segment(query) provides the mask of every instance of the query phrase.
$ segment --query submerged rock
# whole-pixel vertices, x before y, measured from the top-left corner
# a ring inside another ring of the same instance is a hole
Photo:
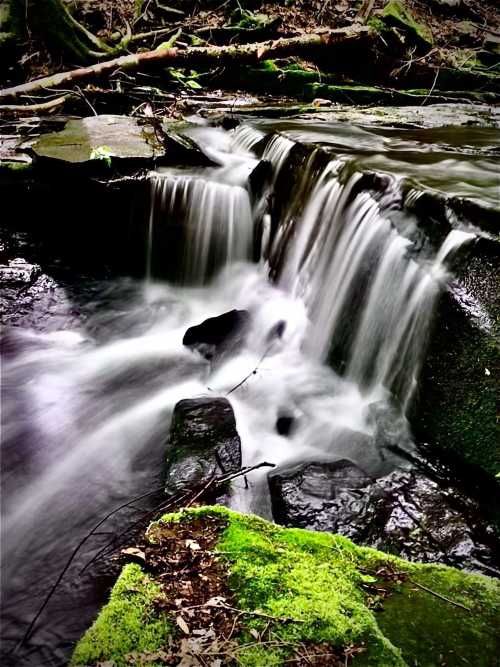
[[[222,397],[204,397],[200,398],[180,400],[175,407],[170,430],[166,468],[166,491],[170,494],[205,484],[214,476],[235,472],[241,468],[241,445],[232,408],[228,400]]]
[[[183,339],[183,345],[196,350],[207,359],[212,359],[216,354],[219,355],[234,345],[240,340],[249,321],[250,317],[248,311],[234,309],[219,316],[208,318],[200,324],[189,328],[186,332]]]

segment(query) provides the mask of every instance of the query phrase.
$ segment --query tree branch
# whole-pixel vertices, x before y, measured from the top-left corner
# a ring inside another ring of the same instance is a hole
[[[225,65],[233,63],[257,63],[265,59],[286,57],[290,55],[310,55],[314,50],[321,49],[348,42],[354,42],[372,34],[371,29],[364,27],[334,29],[322,32],[302,34],[301,36],[243,45],[234,45],[160,49],[118,57],[107,61],[42,78],[17,86],[0,90],[0,100],[17,97],[23,94],[31,94],[44,89],[70,85],[92,77],[106,76],[119,69],[135,69],[159,66],[179,66],[190,67],[202,65]]]

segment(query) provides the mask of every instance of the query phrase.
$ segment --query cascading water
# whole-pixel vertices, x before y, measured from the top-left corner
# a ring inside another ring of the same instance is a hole
[[[409,251],[411,242],[399,235],[387,216],[401,205],[401,188],[397,178],[386,178],[378,193],[365,186],[359,171],[344,175],[346,158],[332,158],[318,178],[314,149],[302,170],[299,188],[288,197],[288,208],[273,229],[266,211],[269,252],[260,264],[250,263],[263,202],[256,203],[247,179],[259,161],[250,151],[266,134],[246,125],[233,134],[201,127],[190,132],[214,165],[199,169],[163,171],[152,175],[152,205],[148,228],[147,281],[138,283],[124,279],[98,286],[99,298],[107,304],[107,312],[93,308],[95,284],[85,298],[90,314],[76,326],[72,320],[60,331],[11,331],[14,352],[3,363],[5,429],[3,451],[13,463],[5,470],[2,531],[7,626],[15,644],[71,549],[107,510],[158,485],[171,410],[179,399],[203,395],[230,395],[242,441],[244,466],[268,460],[277,464],[348,457],[373,475],[385,474],[401,461],[393,452],[382,452],[372,438],[377,427],[370,410],[374,402],[389,410],[392,395],[402,407],[396,426],[406,432],[404,410],[416,381],[426,332],[449,255],[473,235],[452,231],[433,259],[418,260]],[[76,574],[97,547],[88,543],[67,575],[68,584],[51,603],[52,623],[39,634],[42,649],[26,657],[26,664],[39,665],[46,646],[59,646],[52,664],[62,664],[69,647],[93,614],[92,604],[72,626],[66,620],[69,605],[81,604],[90,583]],[[181,345],[186,328],[234,308],[249,310],[251,326],[240,348],[215,366]],[[254,474],[248,490],[235,483],[232,506],[270,514],[264,477]],[[265,145],[262,157],[273,166],[269,187],[276,189],[295,143],[278,133]],[[176,286],[156,281],[157,269],[177,261]],[[277,417],[284,413],[295,417],[295,428],[287,438],[276,432]],[[332,349],[339,351],[341,374],[324,363]],[[281,273],[275,284],[269,280],[269,267],[280,256]],[[282,337],[269,346],[269,333],[280,322],[286,323]],[[14,415],[29,415],[29,425]],[[65,626],[63,638],[53,630]],[[163,246],[158,240],[171,232]]]

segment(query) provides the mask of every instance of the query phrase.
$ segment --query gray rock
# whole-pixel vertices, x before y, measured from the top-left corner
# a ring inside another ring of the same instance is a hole
[[[158,139],[152,125],[146,123],[142,124],[136,119],[124,116],[112,115],[101,115],[68,121],[62,131],[43,134],[33,145],[31,150],[39,158],[46,158],[74,164],[100,160],[104,162],[109,159],[149,160],[163,155],[165,151]]]
[[[21,258],[11,259],[7,264],[0,265],[0,284],[5,285],[28,285],[34,282],[41,273],[41,267],[36,264],[31,264]]]
[[[222,397],[204,397],[202,398],[180,400],[175,407],[171,422],[166,467],[166,492],[170,494],[204,485],[214,476],[235,472],[241,468],[241,445],[232,408],[228,400]]]

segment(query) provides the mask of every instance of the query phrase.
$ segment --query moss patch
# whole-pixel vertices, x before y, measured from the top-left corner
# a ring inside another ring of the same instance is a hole
[[[382,20],[389,25],[403,30],[417,41],[420,41],[430,45],[433,43],[433,38],[432,33],[429,27],[422,23],[418,23],[411,12],[402,0],[390,0],[382,12]]]
[[[447,567],[412,564],[372,549],[358,547],[344,537],[296,529],[285,529],[256,517],[238,514],[221,507],[203,507],[165,516],[148,530],[151,540],[157,539],[159,530],[169,537],[178,527],[185,542],[186,527],[212,525],[219,519],[220,535],[216,548],[225,567],[237,629],[232,640],[238,664],[253,667],[284,665],[293,657],[296,664],[311,664],[295,660],[300,646],[328,652],[330,661],[312,664],[338,665],[355,655],[355,664],[383,667],[417,665],[494,665],[500,646],[495,630],[500,622],[500,585],[487,577],[470,575]],[[113,660],[120,666],[128,653],[167,648],[168,622],[159,605],[152,604],[161,591],[135,566],[128,565],[116,585],[109,603],[76,648],[72,664],[91,664],[99,660]],[[204,533],[194,527],[192,537],[198,549]],[[209,609],[218,614],[216,601]],[[210,616],[206,618],[206,629],[211,626]],[[202,574],[193,569],[192,577]],[[228,658],[223,664],[234,664]]]
[[[133,652],[155,651],[164,644],[169,633],[169,623],[164,619],[157,616],[153,603],[160,593],[160,588],[135,564],[128,564],[123,570],[112,591],[109,602],[103,609],[97,619],[76,647],[70,665],[88,665],[104,660],[111,660],[118,667],[129,665],[127,655]]]

